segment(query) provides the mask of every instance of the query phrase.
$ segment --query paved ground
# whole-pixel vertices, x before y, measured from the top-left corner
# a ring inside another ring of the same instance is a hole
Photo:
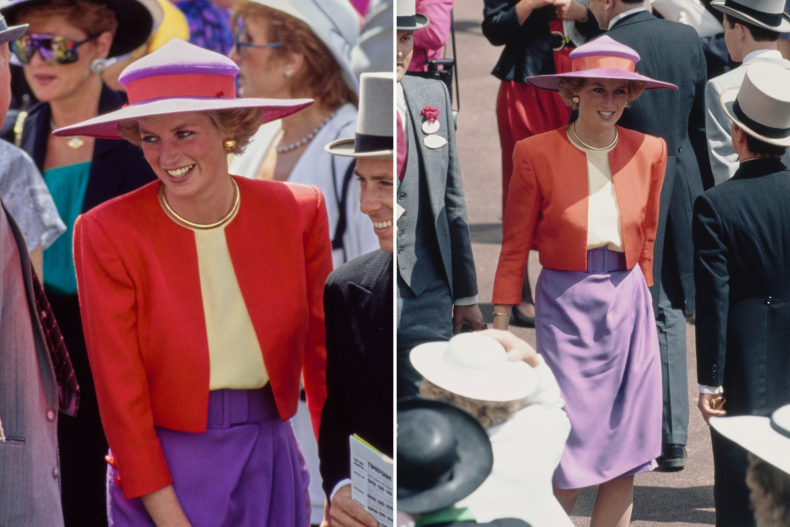
[[[482,307],[490,325],[493,279],[501,244],[501,163],[495,112],[495,104],[499,81],[490,75],[502,49],[490,45],[481,32],[483,2],[467,0],[456,2],[455,16],[461,93],[457,140],[462,170]],[[636,476],[635,503],[632,525],[636,527],[669,527],[715,525],[712,485],[713,472],[708,429],[696,409],[694,343],[694,328],[690,324],[687,329],[689,389],[692,405],[690,424],[689,463],[684,471],[672,474],[650,473]],[[573,520],[579,527],[588,525],[596,488],[585,490],[574,512]],[[540,267],[533,252],[529,265],[533,286]],[[534,344],[535,340],[534,330],[515,329],[517,334]]]

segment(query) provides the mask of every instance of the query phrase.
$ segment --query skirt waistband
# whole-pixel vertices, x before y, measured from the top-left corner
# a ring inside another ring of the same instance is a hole
[[[612,251],[605,246],[587,251],[587,268],[586,272],[589,274],[606,273],[614,271],[620,271],[627,270],[625,254],[621,252]]]
[[[248,390],[228,389],[213,390],[209,392],[209,399],[207,427],[212,428],[228,428],[234,425],[280,417],[275,403],[271,387],[268,383],[264,388]]]

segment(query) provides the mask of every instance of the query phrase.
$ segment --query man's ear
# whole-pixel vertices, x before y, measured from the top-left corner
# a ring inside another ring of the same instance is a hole
[[[107,58],[113,41],[113,35],[109,31],[105,31],[98,36],[96,40],[97,52],[98,56],[102,58]]]

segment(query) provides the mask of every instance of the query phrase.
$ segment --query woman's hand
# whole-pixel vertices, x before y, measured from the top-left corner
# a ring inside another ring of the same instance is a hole
[[[507,305],[495,305],[493,310],[494,314],[493,321],[493,327],[494,329],[507,331],[512,310],[513,306]]]
[[[168,486],[140,497],[147,510],[157,527],[192,527],[189,521],[183,511],[175,493],[172,484]]]
[[[480,333],[495,339],[504,347],[507,353],[507,357],[509,361],[524,361],[535,369],[539,364],[538,355],[535,349],[525,341],[508,332],[495,329],[481,331]]]

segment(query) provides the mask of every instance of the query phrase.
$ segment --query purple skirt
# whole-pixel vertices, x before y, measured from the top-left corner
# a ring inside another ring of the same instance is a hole
[[[576,489],[598,484],[620,477],[650,471],[655,467],[654,460],[661,452],[662,392],[661,363],[651,297],[639,265],[625,271],[623,255],[603,248],[588,251],[588,272],[542,270],[536,286],[536,328],[537,348],[557,378],[572,428],[553,480],[555,488]]]
[[[306,527],[311,524],[308,493],[309,475],[289,422],[282,422],[276,408],[271,389],[268,385],[261,390],[216,390],[210,392],[207,430],[203,433],[188,433],[157,427],[156,432],[161,444],[174,482],[173,486],[181,506],[193,527]],[[125,500],[113,478],[119,474],[110,466],[108,472],[108,519],[111,527],[155,527],[140,498]]]

